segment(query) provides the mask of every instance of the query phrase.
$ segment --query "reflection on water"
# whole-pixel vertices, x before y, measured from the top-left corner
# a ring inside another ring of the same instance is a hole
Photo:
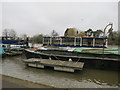
[[[18,78],[31,81],[48,85],[56,87],[71,88],[90,88],[109,87],[118,87],[118,72],[116,71],[101,70],[97,69],[93,69],[85,68],[81,71],[78,71],[74,73],[61,72],[55,71],[51,69],[39,69],[27,67],[25,65],[22,61],[24,58],[23,56],[18,56],[14,57],[4,58],[2,63],[2,73],[6,75],[12,76]]]

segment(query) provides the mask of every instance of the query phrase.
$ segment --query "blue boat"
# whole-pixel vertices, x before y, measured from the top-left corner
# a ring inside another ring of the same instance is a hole
[[[0,44],[11,45],[27,45],[28,43],[28,39],[26,40],[14,40],[13,37],[6,37],[2,36],[1,38],[0,36]]]

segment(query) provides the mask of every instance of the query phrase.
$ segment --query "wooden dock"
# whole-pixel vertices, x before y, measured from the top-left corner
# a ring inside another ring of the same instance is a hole
[[[76,70],[82,70],[83,66],[84,66],[84,62],[79,62],[65,61],[56,60],[44,59],[40,59],[32,58],[30,59],[24,60],[24,61],[28,66],[33,67],[40,68],[44,68],[45,66],[54,67],[54,70],[63,71],[70,72],[74,72]]]

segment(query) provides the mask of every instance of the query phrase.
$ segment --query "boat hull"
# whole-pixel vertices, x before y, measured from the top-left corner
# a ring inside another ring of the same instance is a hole
[[[56,60],[69,61],[70,59],[74,62],[83,62],[85,63],[84,67],[93,67],[103,69],[103,68],[116,70],[120,68],[120,64],[119,57],[115,55],[113,55],[113,56],[117,57],[115,59],[113,58],[109,58],[95,57],[87,57],[92,55],[88,54],[82,54],[70,52],[66,53],[68,52],[63,52],[63,53],[61,56],[60,54],[46,53],[44,53],[48,51],[43,52],[45,51],[37,52],[36,52],[26,49],[25,48],[24,52],[27,59],[31,58],[48,59]],[[111,56],[112,56],[112,55],[108,55]]]
[[[112,60],[119,60],[120,59],[120,55],[106,54],[107,55],[97,54],[83,53],[76,53],[67,51],[57,50],[41,50],[38,52],[32,51],[34,50],[25,49],[24,51],[27,58],[40,58],[47,59],[51,57],[53,59],[57,60],[58,59],[63,60],[61,59],[66,60],[68,61],[70,57],[71,59],[72,57],[73,61],[79,60],[77,59],[81,58],[82,60],[82,58],[86,59],[84,58],[90,59],[92,58],[93,59],[97,58],[95,59],[103,58],[104,58],[104,57],[109,59]]]

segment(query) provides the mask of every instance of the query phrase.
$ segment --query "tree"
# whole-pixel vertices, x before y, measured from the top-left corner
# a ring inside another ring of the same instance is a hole
[[[85,36],[85,33],[82,31],[81,31],[75,36],[81,37]]]
[[[3,36],[7,37],[6,38],[6,41],[9,35],[9,30],[8,29],[4,29],[3,32]]]
[[[85,30],[86,36],[92,36],[93,32],[93,30],[91,29],[88,29],[86,32]]]
[[[26,40],[27,36],[27,34],[23,33],[25,34],[21,34],[19,38],[21,40]]]
[[[27,36],[27,34],[23,34],[23,39],[26,40]]]
[[[9,29],[9,35],[11,38],[12,36],[15,41],[16,35],[17,34],[15,30],[11,29],[10,31]]]
[[[64,36],[76,36],[78,34],[78,30],[75,28],[67,28],[64,34]]]
[[[104,33],[103,32],[102,30],[96,30],[98,31],[93,31],[93,36],[96,37],[101,37],[99,36]]]
[[[110,31],[110,33],[108,39],[108,44],[111,45],[119,45],[119,38],[120,40],[119,36],[120,36],[118,32],[119,31]]]
[[[54,29],[51,33],[51,36],[59,36],[59,35]]]
[[[108,37],[112,39],[113,37],[113,33],[115,34],[117,32],[113,32],[114,31],[110,28],[107,33],[109,34]]]
[[[15,30],[11,29],[4,29],[3,31],[3,35],[6,39],[6,41],[8,37],[10,37],[15,40],[16,36],[16,34],[17,34]]]
[[[32,43],[42,43],[43,39],[43,35],[41,34],[37,34],[39,35],[34,35],[31,39]]]

